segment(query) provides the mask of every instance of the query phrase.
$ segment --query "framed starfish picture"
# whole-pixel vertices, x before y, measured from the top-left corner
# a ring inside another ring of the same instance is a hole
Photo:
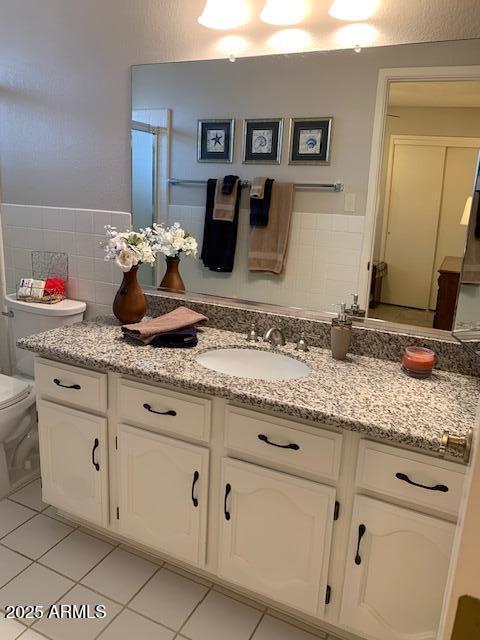
[[[244,120],[243,155],[243,163],[268,164],[280,164],[282,145],[282,141],[283,119],[278,118],[274,119],[248,119]]]
[[[234,133],[234,119],[207,119],[205,120],[198,120],[198,143],[197,141],[198,153],[197,158],[198,162],[231,163],[233,159]]]
[[[290,139],[289,164],[297,164],[326,165],[330,163],[330,157],[331,135],[333,118],[329,117],[323,118],[292,118],[290,121]]]

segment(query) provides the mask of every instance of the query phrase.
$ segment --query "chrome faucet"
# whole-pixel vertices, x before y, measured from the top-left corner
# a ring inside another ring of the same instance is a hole
[[[284,346],[286,343],[285,336],[281,329],[275,326],[273,326],[267,330],[263,338],[264,342],[269,342],[273,346]]]

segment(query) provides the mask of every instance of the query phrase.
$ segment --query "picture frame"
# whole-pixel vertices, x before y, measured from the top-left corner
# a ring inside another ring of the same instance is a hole
[[[294,165],[330,165],[331,136],[332,136],[333,117],[311,117],[309,118],[291,118],[290,123],[289,146],[289,164]]]
[[[259,118],[257,119],[244,119],[243,124],[243,164],[281,164],[283,133],[283,118]]]
[[[197,130],[197,162],[223,163],[232,163],[233,159],[235,124],[235,119],[199,119]]]

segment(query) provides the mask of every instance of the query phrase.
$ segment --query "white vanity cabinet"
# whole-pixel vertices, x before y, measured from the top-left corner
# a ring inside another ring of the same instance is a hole
[[[219,573],[222,578],[307,613],[322,616],[324,610],[335,503],[335,489],[324,485],[235,460],[225,459],[223,463],[223,508],[220,517]]]
[[[38,424],[42,482],[42,495],[45,502],[95,524],[105,526],[108,522],[108,477],[106,444],[107,440],[107,422],[105,418],[93,415],[40,399],[37,404],[39,420]]]
[[[197,446],[120,423],[118,431],[119,522],[119,531],[124,535],[157,550],[202,567],[205,559],[208,491],[208,471],[209,449]]]
[[[327,622],[340,639],[342,632],[370,640],[435,640],[437,632],[466,467],[427,455],[364,439],[359,435],[233,404],[222,398],[173,389],[111,373],[105,374],[41,358],[37,359],[37,386],[43,499],[71,517],[170,560],[198,570],[202,574],[310,621]]]
[[[435,640],[441,611],[455,529],[454,524],[363,496],[357,496],[355,500],[342,603],[341,623],[369,639],[387,640]]]

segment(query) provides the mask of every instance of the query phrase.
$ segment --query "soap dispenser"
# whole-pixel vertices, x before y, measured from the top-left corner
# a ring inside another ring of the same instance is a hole
[[[346,307],[345,303],[342,303],[337,318],[332,319],[331,334],[331,345],[332,357],[337,360],[345,360],[347,354],[351,343],[352,323],[351,319],[346,314]]]

